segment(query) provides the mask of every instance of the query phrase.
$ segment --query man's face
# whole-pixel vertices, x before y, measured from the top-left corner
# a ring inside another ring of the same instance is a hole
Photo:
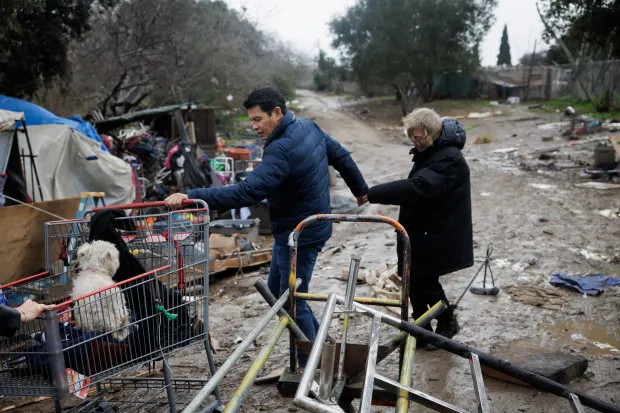
[[[281,121],[283,117],[282,111],[280,107],[275,107],[270,116],[267,112],[264,112],[258,105],[248,109],[248,116],[252,125],[252,129],[256,132],[263,141],[267,140],[268,138],[273,132],[275,128]]]

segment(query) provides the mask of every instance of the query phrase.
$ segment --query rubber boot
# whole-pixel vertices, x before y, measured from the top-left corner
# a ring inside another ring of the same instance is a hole
[[[455,312],[455,307],[451,304],[448,309],[441,314],[437,319],[438,320],[437,327],[435,332],[449,339],[451,339],[460,332],[460,326],[457,319]]]

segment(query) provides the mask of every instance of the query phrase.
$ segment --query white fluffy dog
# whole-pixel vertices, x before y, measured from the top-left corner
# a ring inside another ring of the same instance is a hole
[[[77,301],[74,308],[74,318],[77,327],[86,331],[111,332],[112,337],[117,340],[123,340],[128,337],[129,314],[124,295],[118,287],[112,287],[115,283],[112,278],[119,267],[119,252],[113,244],[105,241],[93,241],[78,248],[77,255],[80,271],[73,280],[73,287],[71,298],[75,299],[102,289],[106,290]]]

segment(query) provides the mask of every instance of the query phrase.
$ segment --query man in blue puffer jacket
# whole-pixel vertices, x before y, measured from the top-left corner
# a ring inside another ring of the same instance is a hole
[[[268,278],[268,287],[277,298],[288,289],[289,257],[288,237],[297,224],[311,215],[331,213],[329,188],[328,165],[333,166],[343,178],[360,205],[364,202],[368,187],[355,163],[346,149],[320,129],[317,124],[306,118],[297,118],[287,110],[285,100],[275,88],[265,87],[253,91],[244,103],[254,130],[265,143],[262,163],[240,184],[225,187],[190,190],[188,194],[173,194],[165,201],[169,207],[179,207],[185,199],[203,199],[212,209],[223,210],[255,205],[264,199],[268,200],[272,232],[275,238],[272,261]],[[327,222],[311,224],[300,236],[297,260],[297,277],[303,281],[298,291],[307,292],[317,256],[332,233],[332,224]],[[296,321],[309,340],[314,341],[319,324],[305,301],[297,301]],[[300,355],[299,360],[300,368],[305,366],[307,357]]]

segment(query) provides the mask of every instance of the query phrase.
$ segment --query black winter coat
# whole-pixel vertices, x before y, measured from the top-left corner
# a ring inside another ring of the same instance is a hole
[[[414,154],[414,165],[407,179],[400,180],[371,187],[368,193],[369,202],[390,205],[400,205],[399,221],[405,228],[409,236],[412,248],[411,269],[411,278],[438,277],[473,265],[473,244],[470,173],[467,163],[461,152],[466,140],[465,130],[455,118],[442,118],[443,129],[439,139],[425,151],[420,153],[415,148],[410,152]]]
[[[19,310],[15,309],[2,305],[0,305],[0,337],[11,337],[20,329],[21,323],[21,314]]]

